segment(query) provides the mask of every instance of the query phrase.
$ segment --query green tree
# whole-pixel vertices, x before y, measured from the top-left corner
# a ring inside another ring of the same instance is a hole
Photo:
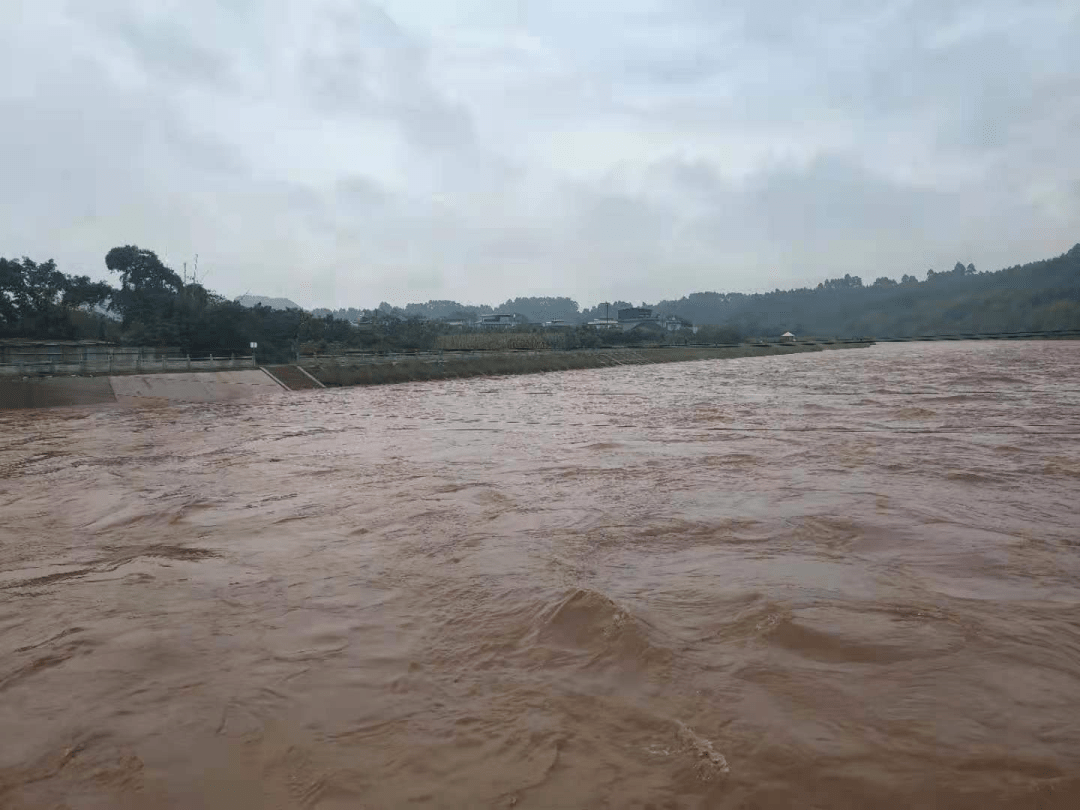
[[[103,305],[115,295],[115,290],[106,282],[94,282],[87,275],[67,277],[67,282],[63,291],[63,304],[70,310]]]
[[[2,274],[7,292],[3,297],[8,300],[4,307],[5,317],[10,316],[14,327],[28,336],[41,337],[67,337],[69,331],[62,300],[68,279],[57,267],[53,259],[38,264],[25,256],[20,262],[9,261]]]
[[[696,342],[712,344],[729,344],[740,343],[742,336],[737,328],[730,326],[705,325],[699,328],[695,336]]]
[[[21,264],[17,261],[0,258],[0,320],[7,331],[13,329],[21,321],[27,299],[27,295],[24,272]]]
[[[121,314],[125,330],[137,325],[144,337],[155,343],[172,342],[169,338],[175,339],[177,330],[171,322],[175,313],[176,298],[184,291],[183,281],[177,273],[166,266],[153,251],[141,249],[134,245],[112,248],[105,257],[107,269],[120,275],[121,286],[111,303]]]

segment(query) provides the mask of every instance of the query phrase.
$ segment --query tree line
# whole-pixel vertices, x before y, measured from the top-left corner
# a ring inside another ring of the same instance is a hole
[[[247,354],[250,342],[257,341],[268,357],[286,357],[294,353],[299,342],[314,336],[322,338],[323,325],[301,310],[278,311],[266,307],[246,308],[197,284],[185,281],[151,250],[129,245],[111,249],[104,258],[107,269],[118,277],[118,285],[92,281],[87,277],[62,273],[52,260],[38,263],[28,258],[17,260],[0,258],[0,337],[36,339],[99,339],[131,345],[170,347],[194,356],[230,352]]]
[[[495,308],[442,300],[396,307],[384,302],[375,310],[281,310],[259,305],[249,308],[181,277],[152,251],[129,245],[111,249],[104,262],[119,284],[92,280],[86,275],[66,275],[51,261],[0,258],[0,337],[107,340],[132,345],[171,347],[194,356],[226,352],[247,353],[253,340],[266,360],[284,360],[303,352],[351,349],[390,350],[435,348],[440,336],[461,330],[446,321],[456,319],[470,322],[494,311],[515,313],[532,323],[519,329],[540,330],[539,322],[564,321],[570,328],[546,331],[548,343],[554,347],[573,348],[646,341],[683,342],[732,342],[743,336],[776,335],[789,330],[802,335],[837,336],[892,336],[1080,328],[1080,243],[1060,257],[983,273],[959,261],[950,272],[927,271],[923,281],[906,274],[898,281],[881,276],[869,285],[853,274],[825,280],[813,287],[757,294],[702,292],[650,305],[659,315],[673,315],[699,326],[696,336],[687,330],[657,336],[596,331],[583,326],[587,320],[611,316],[632,304],[620,300],[584,309],[568,297],[514,298]]]
[[[674,301],[662,301],[655,306],[662,312],[671,312],[696,322],[726,324],[746,334],[773,335],[789,330],[797,334],[846,337],[864,336],[879,337],[1080,329],[1080,243],[1061,256],[991,272],[978,272],[972,263],[957,262],[951,271],[928,270],[923,281],[905,274],[899,282],[882,276],[869,285],[854,275],[824,281],[815,287],[752,295],[736,293],[696,293]]]
[[[978,271],[972,263],[957,262],[950,271],[927,270],[922,281],[915,274],[904,274],[897,280],[881,275],[868,284],[858,274],[826,279],[815,286],[756,294],[709,292],[693,293],[680,299],[640,303],[663,316],[675,316],[699,326],[723,327],[723,335],[775,336],[787,331],[805,335],[848,337],[877,337],[1080,328],[1080,244],[1058,257],[990,272]],[[568,297],[513,298],[497,306],[471,306],[447,299],[398,307],[382,302],[377,312],[404,320],[416,317],[475,320],[481,315],[503,311],[534,322],[563,321],[573,325],[617,315],[618,310],[638,306],[627,301],[611,301],[585,309]],[[320,314],[351,318],[365,313],[358,310],[316,310]]]

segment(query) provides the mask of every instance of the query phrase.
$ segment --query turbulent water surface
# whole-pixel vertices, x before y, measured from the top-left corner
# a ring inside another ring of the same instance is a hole
[[[0,421],[0,807],[204,807],[849,808],[1080,807],[1080,343],[1074,342],[896,344],[864,350],[271,395],[256,404],[6,412]]]

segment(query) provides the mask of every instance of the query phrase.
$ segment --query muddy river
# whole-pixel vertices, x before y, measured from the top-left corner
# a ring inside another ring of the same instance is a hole
[[[233,404],[0,412],[0,808],[913,808],[1080,808],[1080,342],[969,342],[877,346],[873,349],[267,395],[262,401]]]

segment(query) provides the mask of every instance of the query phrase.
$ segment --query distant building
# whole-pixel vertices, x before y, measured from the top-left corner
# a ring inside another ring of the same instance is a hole
[[[602,318],[600,319],[594,319],[587,322],[586,326],[597,330],[616,329],[620,329],[620,322],[616,319]]]
[[[516,315],[503,313],[495,313],[491,314],[481,315],[476,326],[487,328],[509,328],[517,325],[519,321]]]
[[[618,310],[618,326],[623,332],[638,331],[662,331],[666,328],[661,321],[661,315],[653,313],[652,309],[642,307],[638,308],[626,308]]]
[[[681,329],[689,329],[693,330],[693,324],[689,321],[674,315],[668,315],[662,322],[663,327],[668,331],[678,331]]]
[[[569,329],[574,327],[574,324],[573,324],[561,319],[553,319],[542,324],[544,328],[559,329]]]
[[[795,343],[796,339],[795,335],[789,331],[780,336],[780,343]]]
[[[359,330],[369,332],[374,331],[378,326],[384,330],[393,330],[403,322],[403,319],[396,315],[379,310],[375,310],[355,321],[353,325]]]

